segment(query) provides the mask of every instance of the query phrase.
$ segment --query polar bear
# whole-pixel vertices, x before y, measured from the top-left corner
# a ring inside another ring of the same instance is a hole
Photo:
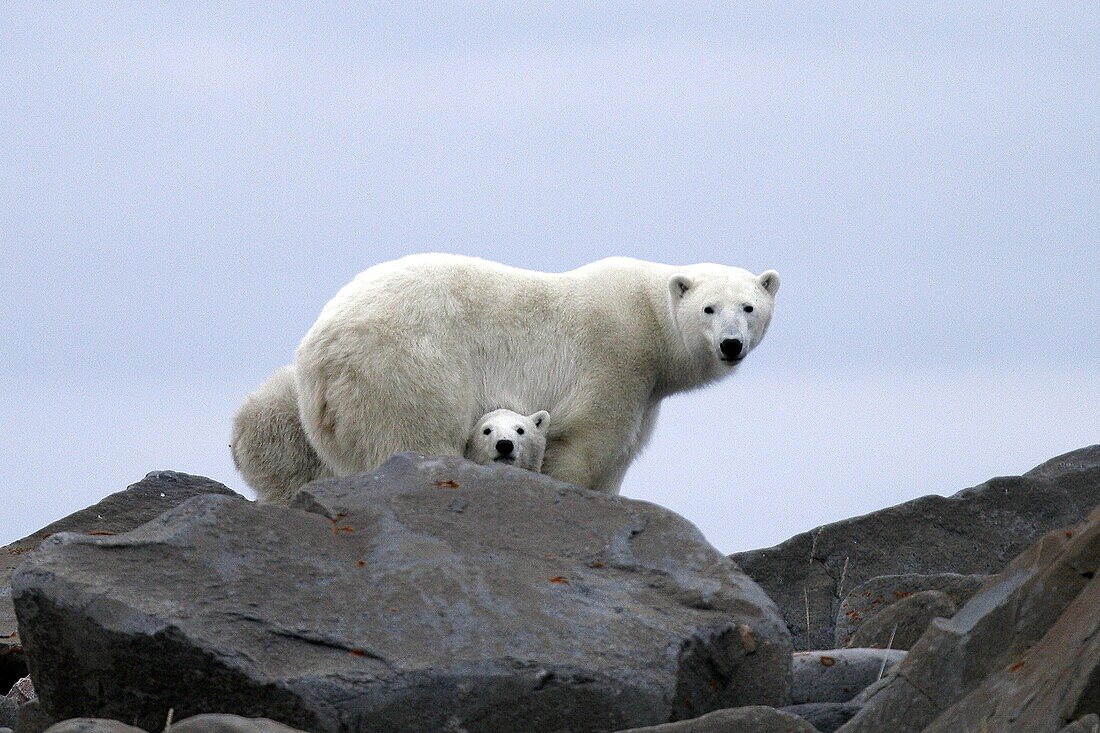
[[[298,397],[293,366],[285,366],[277,371],[254,392],[248,395],[233,421],[233,438],[229,445],[235,465],[262,503],[288,504],[295,491],[312,481],[334,477],[310,444],[298,415]],[[544,409],[532,415],[521,415],[510,410],[494,410],[479,419],[466,442],[465,457],[479,464],[501,463],[537,472],[541,470],[547,432],[550,426],[550,416]]]
[[[500,463],[536,472],[541,472],[546,444],[546,436],[549,429],[549,414],[545,411],[539,411],[527,417],[507,409],[498,409],[484,415],[475,425],[467,441],[464,455],[468,459],[481,464]]]
[[[700,387],[730,375],[763,338],[772,317],[780,277],[771,269],[758,276],[739,268],[713,264],[673,266],[625,258],[609,258],[560,274],[529,271],[462,255],[428,254],[410,256],[365,269],[326,305],[296,351],[295,374],[301,425],[326,472],[342,476],[374,468],[399,451],[462,457],[472,427],[487,411],[502,407],[525,415],[544,408],[555,416],[546,443],[543,473],[597,491],[616,493],[630,462],[650,437],[661,401],[672,394]],[[238,460],[248,476],[247,460]]]

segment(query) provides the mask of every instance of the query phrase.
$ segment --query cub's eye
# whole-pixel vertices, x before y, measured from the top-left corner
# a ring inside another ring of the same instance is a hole
[[[702,311],[706,314],[712,314],[715,312],[713,307],[711,306],[706,306]]]
[[[524,430],[521,426],[520,428],[517,428],[517,434],[522,435],[523,435],[525,431]]]
[[[491,428],[488,428],[488,427],[483,430],[483,434],[486,435],[490,435],[491,433]]]
[[[754,309],[752,305],[745,305],[743,308],[744,312],[749,313],[753,312]]]

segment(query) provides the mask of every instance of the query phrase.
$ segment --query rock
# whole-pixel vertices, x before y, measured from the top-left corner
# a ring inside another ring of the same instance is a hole
[[[836,649],[823,651],[799,652],[793,654],[791,704],[814,703],[837,703],[848,702],[869,685],[875,682],[884,674],[905,658],[907,652],[896,650],[874,649]]]
[[[863,623],[869,620],[880,611],[896,602],[920,592],[935,590],[945,593],[957,607],[961,607],[992,576],[985,574],[964,575],[955,573],[941,573],[932,575],[913,574],[880,576],[867,581],[852,589],[841,603],[835,621],[835,642],[837,647],[854,646],[867,646],[852,643],[852,636]]]
[[[153,730],[173,707],[178,718],[213,710],[251,717],[263,716],[318,733],[415,731],[615,730],[688,718],[720,708],[789,702],[791,654],[789,635],[772,601],[683,518],[649,503],[584,490],[521,469],[402,454],[374,473],[317,482],[299,490],[292,507],[257,505],[234,497],[199,496],[129,533],[105,538],[66,534],[51,538],[18,569],[13,579],[16,605],[40,701],[57,718],[93,715],[126,720]]]
[[[860,709],[859,704],[849,703],[806,703],[782,707],[782,711],[802,718],[812,725],[818,733],[833,733],[854,716]]]
[[[0,697],[0,728],[7,727],[12,727],[16,724],[19,706],[12,700],[6,697]]]
[[[190,717],[171,726],[168,733],[303,733],[298,729],[292,728],[272,720],[264,718],[243,718],[235,715],[215,714],[206,714]]]
[[[22,678],[16,682],[8,693],[6,697],[17,705],[22,705],[37,699],[32,680],[29,676]]]
[[[225,486],[208,478],[169,471],[150,472],[145,478],[124,490],[111,495],[94,505],[65,517],[26,537],[0,549],[0,689],[6,690],[17,679],[27,674],[11,599],[10,579],[14,568],[45,539],[60,532],[79,532],[105,536],[129,531],[194,496],[207,493],[237,495]]]
[[[46,733],[147,733],[144,730],[124,724],[118,721],[109,719],[81,718],[76,718],[60,722],[47,729]]]
[[[16,733],[41,733],[59,721],[54,717],[50,715],[43,709],[39,700],[35,700],[19,707],[16,723],[13,727]]]
[[[988,583],[950,619],[935,619],[885,685],[866,698],[865,707],[843,729],[844,733],[863,733],[965,730],[967,721],[982,720],[982,724],[971,729],[1006,731],[1057,731],[1067,722],[1100,706],[1100,586],[1092,579],[1100,562],[1100,507],[1082,525],[1048,533]]]
[[[950,618],[959,609],[954,602],[945,592],[934,590],[916,593],[889,605],[860,626],[849,643],[853,647],[907,650],[918,640],[934,617]]]
[[[647,727],[630,729],[621,733],[817,733],[813,725],[798,716],[765,706],[748,706],[739,708],[719,710],[693,719]]]
[[[1058,733],[1098,733],[1100,730],[1100,717],[1096,714],[1089,714],[1066,726]]]
[[[1081,521],[1100,500],[1100,444],[1050,460],[1022,476],[997,478],[949,497],[928,496],[859,517],[824,526],[796,536],[775,547],[740,553],[731,556],[778,604],[798,649],[828,648],[834,644],[834,619],[845,590],[880,575],[944,573],[982,574],[999,572],[1008,561],[1038,540],[1043,533]]]
[[[1006,733],[1057,733],[1068,721],[1100,709],[1100,579],[1094,578],[1042,638],[1008,667],[997,669],[985,678],[980,686],[935,719],[924,733],[950,733],[961,730],[994,730]]]

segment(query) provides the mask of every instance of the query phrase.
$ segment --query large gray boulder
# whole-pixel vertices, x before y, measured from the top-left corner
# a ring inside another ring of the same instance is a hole
[[[849,643],[850,647],[865,648],[898,649],[907,650],[917,641],[934,618],[951,618],[959,607],[946,593],[936,590],[927,590],[908,596],[886,607],[857,629]]]
[[[837,647],[862,646],[853,642],[854,635],[861,626],[892,605],[920,593],[931,591],[941,592],[948,596],[956,607],[963,606],[992,575],[986,574],[963,575],[956,573],[940,573],[936,574],[910,574],[879,576],[862,583],[851,590],[841,602],[835,622],[834,634]]]
[[[903,733],[987,730],[1003,733],[1055,733],[1072,720],[1100,709],[1100,581],[1093,579],[1100,562],[1100,507],[1083,524],[1049,533],[989,582],[951,619],[935,619],[885,684],[866,697],[864,708],[841,730],[845,733]]]
[[[110,495],[94,505],[69,515],[22,539],[8,545],[0,550],[0,694],[6,692],[16,680],[26,674],[14,608],[12,604],[10,583],[12,572],[44,539],[61,532],[75,532],[105,536],[126,532],[193,497],[202,494],[237,495],[225,486],[208,478],[170,471],[156,471],[148,474],[145,478],[123,490]]]
[[[694,717],[718,708],[786,704],[790,689],[791,640],[773,602],[686,520],[653,504],[587,491],[518,469],[402,454],[373,474],[317,482],[299,491],[290,509],[219,496],[201,496],[125,535],[98,537],[64,534],[50,538],[14,575],[16,607],[41,704],[58,719],[82,716],[110,717],[153,729],[173,707],[178,718],[210,711],[271,718],[316,733],[441,731],[608,731]]]
[[[849,648],[795,653],[793,657],[791,704],[818,703],[843,703],[851,700],[905,658],[907,652],[895,650]]]
[[[830,648],[834,643],[834,621],[845,590],[881,575],[943,573],[994,574],[1046,532],[1081,521],[1100,501],[1100,445],[1094,445],[1051,460],[1021,476],[996,478],[948,497],[928,496],[870,514],[824,526],[796,536],[775,547],[734,554],[732,558],[777,602],[798,649]]]
[[[716,711],[694,719],[628,730],[621,733],[818,733],[813,725],[802,718],[793,714],[765,706],[749,706]]]

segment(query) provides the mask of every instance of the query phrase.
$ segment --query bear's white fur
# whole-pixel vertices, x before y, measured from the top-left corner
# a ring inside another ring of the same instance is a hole
[[[481,464],[501,463],[536,472],[541,471],[550,421],[547,411],[540,411],[528,416],[504,409],[498,409],[487,414],[478,420],[467,441],[464,455],[468,459]]]
[[[345,475],[374,468],[399,451],[461,456],[474,423],[489,410],[503,407],[525,415],[544,408],[554,415],[542,470],[555,478],[595,490],[616,493],[626,469],[651,433],[661,400],[674,393],[696,388],[728,375],[763,338],[772,316],[779,279],[773,270],[758,276],[739,268],[710,264],[677,267],[624,258],[605,259],[562,274],[540,273],[464,256],[431,254],[410,256],[367,269],[341,290],[325,307],[297,350],[296,370],[299,411],[304,432],[328,472]]]
[[[256,493],[259,501],[266,503],[287,504],[297,489],[311,481],[335,476],[321,460],[309,442],[299,418],[294,366],[287,366],[278,370],[260,387],[248,395],[234,418],[231,451],[235,465]],[[480,417],[468,439],[464,454],[467,459],[482,464],[501,463],[537,472],[541,470],[550,422],[548,412],[542,411],[526,416],[504,409],[499,409]],[[509,441],[511,448],[505,452],[498,443],[503,440]]]

